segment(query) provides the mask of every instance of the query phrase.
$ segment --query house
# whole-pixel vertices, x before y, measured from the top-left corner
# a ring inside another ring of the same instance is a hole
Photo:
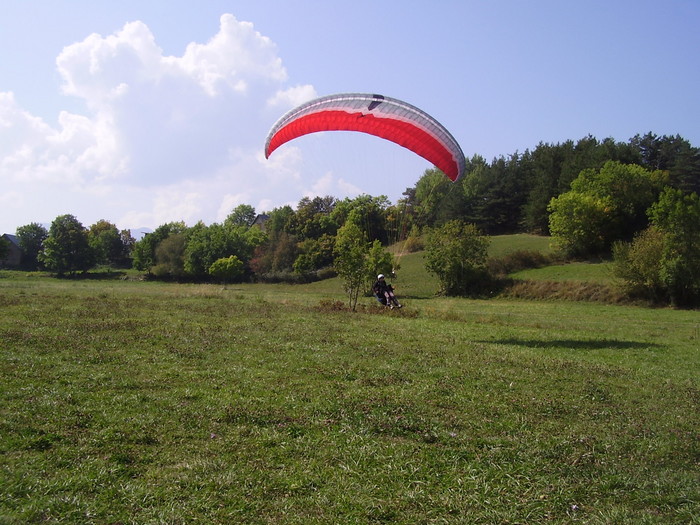
[[[255,226],[260,227],[261,231],[265,231],[265,224],[269,218],[269,215],[265,214],[258,214],[253,221],[250,226],[252,227]]]
[[[9,250],[5,258],[0,259],[0,267],[9,268],[14,268],[19,267],[21,260],[21,250],[19,244],[19,240],[16,235],[4,234],[0,237],[5,241],[9,241]]]

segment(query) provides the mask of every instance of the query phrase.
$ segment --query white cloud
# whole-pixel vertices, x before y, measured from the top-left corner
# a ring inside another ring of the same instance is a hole
[[[235,207],[241,204],[249,204],[249,193],[241,193],[239,194],[227,194],[223,196],[216,216],[217,222],[223,222]]]
[[[218,32],[206,43],[190,43],[182,56],[165,56],[148,27],[142,21],[129,22],[111,36],[90,35],[82,41],[63,48],[56,61],[64,95],[81,98],[90,112],[82,115],[61,111],[55,128],[19,107],[12,93],[0,93],[0,183],[25,200],[23,209],[4,207],[0,212],[0,228],[9,229],[32,221],[46,222],[63,213],[72,213],[87,225],[105,217],[123,228],[152,227],[175,219],[188,222],[223,220],[233,207],[243,202],[271,207],[287,201],[290,189],[303,193],[299,174],[300,152],[290,147],[270,161],[263,159],[262,150],[268,129],[281,113],[316,94],[312,86],[287,86],[287,74],[273,42],[255,30],[251,23],[238,21],[233,15],[222,15]]]
[[[325,196],[329,195],[340,198],[357,196],[363,193],[360,188],[346,181],[342,178],[335,177],[332,172],[328,172],[315,181],[310,189],[305,191],[304,195],[308,197]]]
[[[297,86],[284,90],[279,91],[271,98],[267,102],[268,106],[272,108],[293,108],[316,97],[317,93],[313,87],[309,85],[304,85],[302,86]]]
[[[231,14],[226,14],[221,17],[220,31],[206,44],[190,43],[182,59],[173,59],[169,61],[175,68],[180,68],[190,76],[196,79],[205,92],[212,96],[216,95],[227,89],[236,92],[246,92],[251,85],[260,81],[277,85],[287,80],[287,74],[280,59],[276,54],[276,48],[270,39],[255,31],[252,23],[237,21]]]

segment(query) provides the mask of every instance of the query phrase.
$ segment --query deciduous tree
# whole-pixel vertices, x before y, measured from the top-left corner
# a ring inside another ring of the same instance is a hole
[[[126,267],[129,261],[130,253],[134,240],[128,231],[119,231],[117,226],[105,220],[101,220],[90,226],[88,233],[88,240],[95,253],[97,263],[120,267]]]
[[[253,206],[246,204],[240,204],[228,215],[224,222],[225,226],[250,226],[256,218],[256,212]]]
[[[156,249],[161,242],[171,235],[185,232],[187,228],[184,222],[172,222],[163,224],[157,227],[155,231],[144,236],[142,239],[135,243],[132,253],[133,257],[133,267],[138,270],[143,271],[149,271],[156,263]]]
[[[367,283],[367,268],[366,264],[368,251],[367,242],[364,232],[354,222],[348,222],[338,230],[334,252],[334,267],[344,283],[344,289],[348,296],[351,309],[355,311],[359,295]]]
[[[48,236],[48,232],[45,227],[37,223],[30,223],[30,224],[18,227],[16,232],[19,242],[20,249],[22,250],[22,266],[28,270],[36,270],[39,265],[39,255],[43,248],[43,244]]]
[[[158,244],[155,253],[155,260],[156,264],[151,268],[151,272],[157,277],[163,277],[180,278],[185,276],[185,270],[184,266],[185,254],[186,238],[184,233],[176,233],[169,236]]]
[[[665,240],[661,263],[661,277],[673,302],[682,306],[695,306],[700,304],[700,198],[697,193],[686,194],[682,190],[667,188],[651,209],[650,213],[653,224],[665,234]]]
[[[209,268],[208,272],[215,280],[223,282],[236,282],[241,280],[244,275],[244,263],[234,255],[228,257],[217,259]]]
[[[657,198],[665,181],[665,173],[659,170],[652,172],[640,166],[608,160],[600,170],[592,169],[583,170],[571,184],[571,190],[551,200],[549,207],[549,228],[559,245],[567,254],[575,256],[596,254],[609,250],[616,240],[630,240],[634,234],[646,228],[648,224],[647,210]]]
[[[77,273],[86,271],[95,265],[95,254],[88,241],[88,231],[74,216],[67,214],[57,217],[52,223],[45,241],[43,251],[40,256],[40,260],[48,270],[55,272],[60,276],[67,273],[73,275]]]
[[[475,225],[454,220],[428,232],[426,246],[426,269],[438,277],[441,287],[441,291],[447,295],[467,296],[479,293],[483,290],[485,282],[490,281],[486,268],[487,250],[490,242],[489,238],[481,234]]]

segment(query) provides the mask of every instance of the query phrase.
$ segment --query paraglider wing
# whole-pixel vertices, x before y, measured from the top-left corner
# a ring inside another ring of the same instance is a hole
[[[439,122],[423,111],[405,102],[381,95],[350,93],[321,97],[301,105],[285,114],[272,128],[268,135],[265,146],[266,159],[279,147],[289,141],[306,134],[323,131],[358,131],[386,139],[407,148],[432,163],[454,181],[462,177],[465,167],[465,158],[460,146],[452,136]]]

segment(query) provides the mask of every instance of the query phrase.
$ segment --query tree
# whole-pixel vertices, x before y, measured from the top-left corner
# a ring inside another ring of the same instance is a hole
[[[532,152],[527,151],[519,160],[520,178],[526,182],[523,189],[527,194],[522,210],[522,224],[526,231],[547,235],[549,226],[548,206],[552,199],[569,190],[571,182],[577,177],[582,170],[589,169],[599,170],[607,161],[612,160],[625,164],[641,164],[641,157],[635,148],[628,143],[616,142],[610,138],[599,141],[590,135],[575,142],[570,140],[559,144],[540,143]]]
[[[154,232],[147,234],[139,241],[135,243],[132,251],[134,268],[141,271],[150,271],[152,267],[156,265],[156,249],[161,242],[171,235],[186,232],[187,228],[184,222],[171,222],[158,226]]]
[[[331,215],[331,217],[335,224],[342,225],[349,221],[353,221],[365,234],[368,241],[379,240],[384,244],[388,244],[389,236],[387,231],[386,218],[387,210],[390,204],[386,196],[373,197],[369,195],[363,194],[352,199],[347,198],[342,201],[337,203]]]
[[[208,272],[215,280],[223,282],[234,282],[239,281],[243,278],[244,272],[244,264],[234,255],[229,256],[229,257],[217,259],[209,268]]]
[[[151,268],[151,272],[157,277],[163,277],[180,278],[185,275],[185,270],[184,265],[186,238],[184,233],[176,233],[169,236],[157,245],[155,256],[156,265]]]
[[[571,184],[571,191],[590,194],[603,199],[609,199],[610,204],[611,234],[620,238],[631,238],[633,234],[645,228],[648,224],[647,210],[657,199],[667,180],[666,174],[660,170],[651,171],[638,165],[621,163],[616,161],[607,161],[600,170],[590,169],[581,171],[579,175]]]
[[[296,258],[293,264],[293,268],[296,273],[305,274],[333,265],[333,251],[335,243],[335,237],[324,233],[319,239],[307,239],[297,244],[298,248],[301,252]]]
[[[641,164],[652,170],[663,170],[668,172],[670,185],[687,193],[700,192],[700,149],[691,146],[689,142],[678,135],[672,136],[658,136],[650,132],[643,136],[637,135],[630,140],[630,144],[637,149],[641,157]]]
[[[255,271],[261,274],[272,272],[284,272],[291,271],[295,262],[299,255],[299,247],[296,237],[285,232],[281,232],[270,239],[260,263]]]
[[[255,208],[247,204],[240,204],[228,215],[224,222],[227,227],[236,226],[250,226],[256,218],[256,213]]]
[[[289,217],[286,227],[287,231],[293,234],[300,240],[312,238],[315,239],[320,238],[323,234],[334,235],[337,231],[339,222],[332,217],[333,212],[337,202],[335,198],[330,196],[320,197],[317,196],[312,199],[305,197],[301,199],[293,216]]]
[[[488,237],[481,234],[475,225],[454,220],[434,229],[428,233],[426,245],[426,269],[438,277],[441,287],[441,292],[450,295],[464,296],[477,294],[483,291],[485,282],[491,282],[486,269],[487,251],[490,242]]]
[[[511,233],[517,231],[522,221],[522,210],[526,200],[525,179],[521,172],[520,156],[516,154],[507,159],[502,157],[494,161],[488,171],[489,177],[489,182],[480,198],[471,202],[472,217],[481,230],[491,234],[498,234]],[[462,216],[457,218],[462,219],[466,217]]]
[[[239,224],[234,221],[225,222],[224,224],[214,223],[207,226],[201,221],[186,232],[186,244],[184,256],[184,269],[187,274],[195,278],[205,278],[209,276],[208,270],[216,260],[234,255],[245,265],[249,262],[253,255],[255,248],[266,240],[266,233],[257,228]]]
[[[668,298],[667,289],[662,278],[662,260],[666,237],[664,233],[653,225],[637,234],[631,243],[619,241],[613,244],[613,274],[623,281],[625,290],[632,296],[644,297],[653,301],[662,301]]]
[[[293,233],[293,225],[296,223],[295,212],[290,205],[286,205],[279,208],[273,209],[268,215],[268,219],[265,224],[265,231],[271,236],[280,232]]]
[[[632,243],[618,243],[614,246],[615,274],[624,280],[628,292],[655,300],[669,300],[680,306],[697,306],[700,302],[700,198],[696,193],[686,194],[680,189],[667,188],[650,210],[652,226],[635,237]]]
[[[121,243],[123,251],[122,255],[123,259],[117,263],[120,267],[126,268],[132,266],[132,255],[136,240],[132,235],[130,229],[125,229],[120,231]]]
[[[30,224],[18,227],[16,233],[22,253],[22,266],[28,270],[36,270],[39,266],[39,255],[43,248],[43,244],[48,236],[48,232],[45,227],[37,223],[30,223]]]
[[[367,255],[367,241],[363,232],[354,222],[348,222],[338,230],[334,252],[334,267],[344,283],[344,289],[348,296],[351,309],[355,311],[359,295],[367,283],[367,269],[366,265]]]
[[[400,265],[392,254],[384,248],[377,239],[371,243],[368,251],[366,264],[367,268],[367,288],[370,289],[378,274],[392,275],[400,269]]]
[[[700,198],[697,193],[685,194],[682,190],[667,188],[650,210],[652,224],[664,233],[665,239],[661,260],[661,277],[672,301],[679,306],[695,306],[700,304]]]
[[[449,221],[460,217],[463,210],[465,197],[459,187],[459,183],[455,184],[438,169],[427,169],[418,181],[413,194],[415,213],[415,221],[420,226],[431,226]]]
[[[406,199],[400,199],[395,205],[389,205],[385,211],[385,225],[386,235],[388,239],[388,244],[394,244],[406,240],[415,225],[413,221],[413,210]]]
[[[43,251],[40,255],[40,260],[48,270],[56,272],[60,277],[68,272],[71,276],[78,272],[83,272],[93,267],[95,263],[95,254],[88,241],[88,233],[84,226],[72,215],[63,215],[56,218],[52,223],[45,241]]]
[[[571,256],[579,256],[598,253],[603,251],[607,244],[607,238],[603,234],[608,224],[608,211],[610,207],[607,201],[592,195],[573,192],[567,192],[552,200],[550,206],[549,229],[559,248],[565,253]]]
[[[583,170],[571,184],[571,190],[551,200],[548,210],[550,210],[550,232],[568,255],[593,255],[610,249],[612,243],[618,240],[630,240],[634,234],[646,228],[648,224],[647,210],[657,198],[665,181],[665,173],[659,170],[653,172],[637,165],[625,164],[615,161],[607,161],[600,170],[592,169]]]
[[[104,264],[119,267],[127,267],[132,246],[133,248],[134,240],[128,231],[119,231],[115,225],[105,220],[101,220],[89,227],[88,234],[88,242],[95,252],[97,264]]]
[[[210,267],[217,259],[233,255],[232,248],[227,237],[227,228],[221,224],[215,223],[208,227],[201,221],[187,231],[185,252],[184,255],[184,271],[189,275],[195,277],[203,277],[207,275]]]

